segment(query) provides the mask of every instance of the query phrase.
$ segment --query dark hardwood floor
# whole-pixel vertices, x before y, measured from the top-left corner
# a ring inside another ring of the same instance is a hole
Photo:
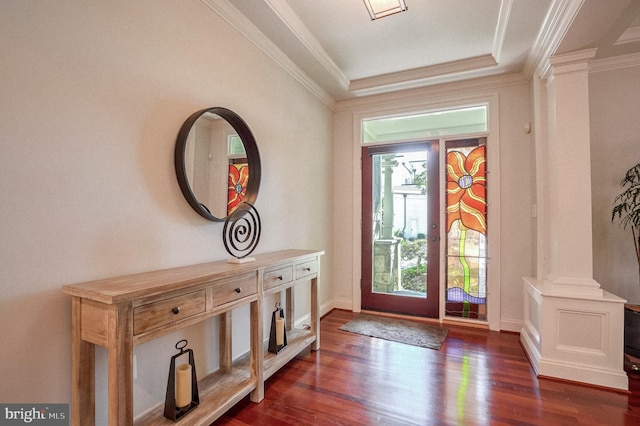
[[[213,425],[261,425],[503,425],[640,425],[640,379],[630,379],[631,392],[626,393],[553,380],[537,378],[520,345],[518,335],[466,328],[450,327],[449,335],[440,351],[421,348],[353,334],[337,329],[356,315],[348,311],[334,310],[321,320],[321,351],[304,354],[293,360],[267,381],[264,400],[258,405],[244,399]]]

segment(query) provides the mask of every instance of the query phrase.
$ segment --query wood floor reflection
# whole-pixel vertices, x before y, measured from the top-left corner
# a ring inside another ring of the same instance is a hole
[[[334,310],[321,321],[321,350],[303,355],[292,361],[267,381],[264,400],[258,405],[244,399],[213,425],[280,425],[573,425],[640,425],[640,380],[630,380],[631,393],[625,393],[536,377],[519,343],[519,335],[451,327],[446,341],[440,351],[411,346],[344,332],[337,329],[355,316],[349,311]]]

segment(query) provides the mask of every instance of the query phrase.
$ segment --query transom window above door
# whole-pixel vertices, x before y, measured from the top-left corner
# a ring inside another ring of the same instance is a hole
[[[362,143],[365,145],[382,143],[427,140],[435,137],[488,132],[488,105],[477,105],[461,108],[435,111],[406,115],[362,120]]]

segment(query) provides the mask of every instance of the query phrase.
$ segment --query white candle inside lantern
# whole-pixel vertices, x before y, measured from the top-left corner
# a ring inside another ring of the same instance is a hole
[[[180,364],[176,369],[176,407],[181,408],[189,406],[192,401],[192,367],[188,364]]]
[[[284,318],[283,318],[278,315],[276,317],[276,342],[277,346],[282,346],[284,342]]]

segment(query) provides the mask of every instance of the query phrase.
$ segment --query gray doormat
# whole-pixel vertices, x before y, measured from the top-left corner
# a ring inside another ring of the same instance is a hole
[[[439,350],[443,343],[448,333],[448,329],[441,327],[412,321],[380,316],[364,314],[360,314],[357,318],[343,325],[339,329],[344,331],[383,339],[431,349]]]

